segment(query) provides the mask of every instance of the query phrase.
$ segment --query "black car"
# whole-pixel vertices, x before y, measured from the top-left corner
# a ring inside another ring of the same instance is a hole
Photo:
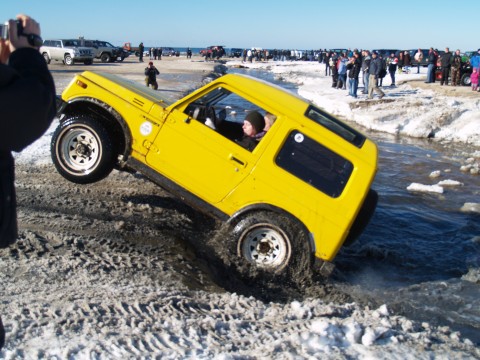
[[[398,54],[399,50],[397,49],[375,49],[372,51],[376,51],[379,54],[384,58],[390,57],[390,56],[392,53],[396,55]]]
[[[170,47],[162,47],[162,56],[176,56],[177,51]]]
[[[243,49],[239,48],[231,48],[229,52],[229,57],[232,58],[238,58],[242,57],[243,51]]]
[[[418,49],[409,50],[412,66],[417,66],[419,65],[424,67],[428,66],[428,59],[429,49],[420,49],[423,55],[423,57],[420,62],[420,63],[415,60],[415,55],[418,51]]]

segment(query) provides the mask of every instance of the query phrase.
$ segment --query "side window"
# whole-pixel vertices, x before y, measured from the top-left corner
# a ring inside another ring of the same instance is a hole
[[[235,93],[220,87],[211,91],[207,94],[188,105],[185,111],[187,115],[211,128],[220,134],[250,151],[252,151],[261,140],[276,119],[276,115],[258,106]],[[247,120],[247,126],[243,126]]]
[[[287,138],[285,143],[275,159],[276,164],[283,169],[329,196],[335,198],[341,195],[350,177],[353,170],[353,164],[316,141],[310,138],[299,131],[292,131]]]

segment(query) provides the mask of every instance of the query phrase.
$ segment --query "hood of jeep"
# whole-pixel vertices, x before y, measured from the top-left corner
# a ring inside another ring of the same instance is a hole
[[[121,97],[126,101],[130,101],[133,92],[137,98],[139,97],[143,98],[146,102],[151,102],[156,103],[162,107],[166,107],[174,103],[162,96],[161,93],[145,86],[144,84],[112,74],[100,72],[85,71],[80,75],[93,82],[114,94]]]

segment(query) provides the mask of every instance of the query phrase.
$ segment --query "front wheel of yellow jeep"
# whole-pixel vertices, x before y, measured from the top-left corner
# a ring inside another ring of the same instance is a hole
[[[111,137],[103,125],[94,119],[88,116],[80,115],[67,120],[59,125],[52,136],[51,147],[51,154],[53,162],[58,172],[66,179],[76,183],[83,184],[92,183],[100,180],[108,176],[113,169],[115,164],[115,154]]]
[[[302,283],[310,277],[313,261],[313,255],[306,232],[296,219],[289,216],[267,211],[258,211],[243,215],[241,219],[234,224],[232,235],[230,242],[230,248],[235,257],[234,265],[242,276],[257,281],[281,279],[296,284]]]

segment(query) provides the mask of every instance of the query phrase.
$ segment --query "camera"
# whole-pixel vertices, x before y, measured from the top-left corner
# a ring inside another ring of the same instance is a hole
[[[8,21],[1,25],[0,26],[0,38],[5,39],[7,40],[9,37],[9,23]],[[20,20],[15,20],[15,21],[17,25],[17,35],[19,36],[23,34],[23,26]]]

